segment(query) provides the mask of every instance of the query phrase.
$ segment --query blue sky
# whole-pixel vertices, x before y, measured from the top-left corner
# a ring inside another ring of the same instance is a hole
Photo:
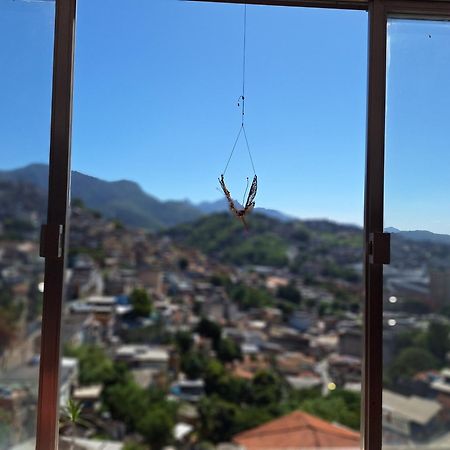
[[[109,180],[126,179],[135,180],[148,192],[162,199],[214,200],[220,197],[217,179],[223,169],[240,125],[240,113],[236,103],[241,91],[243,6],[237,5],[199,4],[168,0],[79,0],[74,101],[73,146],[73,169]],[[258,205],[278,209],[304,218],[323,217],[362,224],[366,101],[367,13],[355,12],[248,6],[246,127],[259,179]],[[421,30],[414,24],[391,25],[387,141],[386,224],[408,229],[421,228],[450,232],[449,213],[441,212],[446,192],[432,206],[428,196],[444,183],[446,148],[445,111],[449,102],[443,101],[437,86],[449,79],[450,63],[440,45],[450,37],[447,27],[428,38],[428,28]],[[0,67],[0,92],[0,120],[6,126],[0,135],[3,168],[17,167],[35,161],[47,162],[53,29],[53,5],[49,3],[26,3],[0,0]],[[244,147],[239,145],[226,175],[233,194],[240,199],[245,187],[245,177],[253,175]],[[426,61],[432,56],[447,72],[430,76]],[[437,158],[427,159],[431,170],[417,178],[431,144]],[[429,120],[421,121],[430,95],[434,95]],[[411,101],[411,93],[419,90],[423,95]],[[433,117],[439,117],[439,126],[433,122]]]

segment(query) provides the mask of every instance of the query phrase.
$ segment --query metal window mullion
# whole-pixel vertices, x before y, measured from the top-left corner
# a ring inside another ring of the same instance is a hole
[[[450,20],[450,1],[422,0],[385,0],[385,8],[387,16],[392,17],[408,19],[446,20]]]
[[[253,5],[276,6],[299,7],[326,8],[331,9],[368,10],[368,4],[369,0],[183,0],[186,1],[200,2],[221,3],[246,4]]]
[[[382,361],[383,333],[383,264],[370,263],[370,236],[374,233],[383,233],[384,197],[384,171],[386,72],[386,46],[387,18],[382,0],[371,0],[369,4],[368,51],[368,85],[365,199],[364,233],[365,237],[365,289],[364,322],[363,392],[362,407],[362,437],[364,450],[380,450],[382,446],[382,405],[383,365]]]
[[[56,0],[53,72],[52,103],[48,195],[47,228],[54,229],[62,226],[62,251],[60,255],[46,255],[45,264],[43,307],[39,383],[39,393],[37,417],[36,450],[55,450],[58,446],[59,369],[60,361],[60,336],[62,305],[64,288],[65,242],[67,238],[70,176],[71,125],[75,22],[76,0]],[[45,239],[53,239],[58,237],[49,235]]]

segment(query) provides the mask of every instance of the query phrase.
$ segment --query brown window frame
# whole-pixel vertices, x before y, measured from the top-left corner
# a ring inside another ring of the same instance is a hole
[[[294,7],[309,7],[368,11],[368,80],[364,231],[365,241],[364,259],[365,275],[362,424],[361,429],[362,440],[361,445],[364,450],[382,450],[382,337],[383,261],[374,257],[375,236],[383,236],[384,192],[385,105],[386,97],[386,44],[387,22],[389,17],[443,20],[450,20],[450,0],[444,0],[216,0],[185,0],[196,1]],[[43,307],[36,450],[56,450],[58,446],[58,411],[61,315],[64,290],[65,251],[68,233],[69,219],[72,103],[76,5],[76,0],[56,0],[54,48],[52,104],[47,225],[43,227],[41,253],[45,258],[45,286]]]

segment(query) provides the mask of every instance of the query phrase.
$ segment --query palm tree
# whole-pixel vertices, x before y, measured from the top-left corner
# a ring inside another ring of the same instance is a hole
[[[65,407],[62,415],[60,421],[61,425],[70,424],[71,430],[71,439],[70,450],[75,450],[75,446],[76,430],[77,425],[83,425],[88,423],[82,419],[83,406],[71,398],[69,398]]]

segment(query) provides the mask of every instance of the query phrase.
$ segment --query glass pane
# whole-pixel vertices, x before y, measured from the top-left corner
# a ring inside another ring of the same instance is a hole
[[[35,440],[36,412],[38,389],[41,319],[44,263],[39,256],[39,232],[41,223],[45,223],[47,203],[47,188],[51,101],[51,89],[53,54],[54,2],[29,2],[0,0],[0,129],[0,370],[0,449],[33,449]]]
[[[246,82],[246,130],[259,180],[255,211],[248,218],[248,231],[230,214],[218,181],[242,121],[238,101],[242,88],[243,6],[167,1],[141,1],[79,0],[74,102],[72,210],[67,298],[63,328],[65,359],[79,371],[64,387],[66,407],[69,397],[80,406],[82,423],[72,426],[66,408],[62,408],[61,444],[91,445],[99,440],[113,448],[126,442],[129,448],[156,449],[166,444],[184,448],[212,448],[221,443],[233,443],[252,448],[244,434],[260,426],[282,428],[292,421],[295,425],[280,445],[275,434],[270,440],[257,430],[257,440],[273,447],[306,448],[319,433],[329,447],[358,448],[360,404],[363,192],[364,176],[367,17],[365,13],[288,8],[248,7]],[[242,202],[247,176],[254,176],[243,139],[239,141],[225,177],[232,194]]]
[[[386,154],[385,224],[392,233],[392,264],[386,267],[384,279],[384,363],[383,436],[386,447],[407,448],[450,448],[450,365],[449,361],[450,341],[450,218],[447,210],[450,185],[448,174],[450,166],[450,130],[447,123],[447,111],[450,100],[448,47],[450,43],[450,26],[447,22],[390,20],[388,25],[388,44]]]

